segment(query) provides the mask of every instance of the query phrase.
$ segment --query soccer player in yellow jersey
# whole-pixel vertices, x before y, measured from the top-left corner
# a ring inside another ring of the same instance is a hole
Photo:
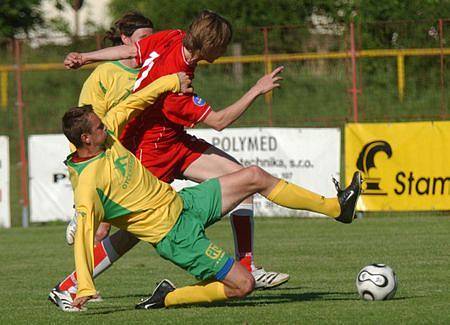
[[[97,116],[103,118],[108,111],[127,98],[131,94],[139,69],[136,69],[136,63],[134,59],[122,59],[122,60],[106,62],[97,66],[84,83],[79,98],[78,106],[91,105]],[[107,238],[111,227],[110,223],[101,223],[96,233],[95,238],[96,245],[94,251],[95,260],[94,277],[103,272],[124,254],[136,245],[139,241],[136,237],[124,231],[120,231]],[[104,40],[116,45],[132,45],[153,33],[153,24],[150,19],[137,12],[132,11],[126,13],[114,22],[110,30],[106,32]],[[58,289],[74,296],[76,291],[77,281],[76,272],[72,272],[57,285]],[[73,245],[73,238],[76,228],[76,219],[73,217],[67,228],[66,237],[68,243]],[[55,304],[55,294],[51,292],[48,297]],[[75,147],[71,146],[73,152]],[[64,306],[59,307],[64,310]]]
[[[137,210],[147,211],[151,218],[146,220],[152,222],[157,230],[151,238],[146,238],[151,242],[158,241],[162,235],[168,231],[178,216],[181,209],[181,202],[168,184],[160,182],[149,173],[145,169],[132,154],[125,149],[116,138],[128,120],[145,107],[154,102],[159,95],[167,91],[184,92],[188,89],[189,79],[184,73],[180,73],[181,87],[176,75],[164,77],[142,91],[131,96],[113,108],[103,118],[103,123],[90,106],[78,110],[83,112],[84,116],[77,116],[77,110],[72,110],[65,115],[65,120],[73,123],[69,131],[64,126],[64,131],[70,142],[76,146],[77,150],[70,155],[66,161],[74,191],[75,206],[77,213],[78,229],[76,233],[75,246],[76,266],[79,282],[78,293],[82,295],[87,291],[90,297],[96,293],[85,289],[90,286],[93,269],[94,236],[100,222],[125,215]],[[158,197],[159,193],[173,192],[172,198],[167,196],[161,202]],[[148,209],[149,206],[156,207],[167,205],[168,210],[159,209],[154,213]],[[93,132],[87,133],[80,133],[87,128]],[[79,219],[87,214],[89,218]],[[94,124],[96,129],[88,128]],[[146,187],[139,185],[144,183]]]
[[[136,306],[144,309],[168,307],[186,304],[212,302],[237,297],[243,297],[253,291],[256,282],[249,271],[206,237],[204,229],[216,222],[246,197],[258,193],[275,203],[290,208],[308,210],[324,214],[344,223],[353,222],[356,203],[361,191],[361,175],[356,172],[350,185],[342,191],[337,185],[338,195],[334,198],[326,198],[305,189],[272,176],[257,166],[248,167],[231,174],[209,180],[199,185],[176,192],[167,184],[157,179],[118,141],[117,137],[125,123],[140,111],[154,103],[158,96],[165,92],[190,92],[189,79],[184,73],[162,77],[129,97],[112,109],[101,119],[88,107],[71,108],[63,117],[63,130],[68,140],[78,148],[66,160],[74,192],[78,226],[75,238],[75,262],[78,275],[78,292],[72,305],[77,310],[82,310],[83,306],[96,292],[93,279],[93,264],[94,234],[100,222],[105,221],[131,233],[143,241],[151,243],[162,257],[171,261],[202,281],[194,285],[176,289],[166,280],[162,281],[151,296]]]

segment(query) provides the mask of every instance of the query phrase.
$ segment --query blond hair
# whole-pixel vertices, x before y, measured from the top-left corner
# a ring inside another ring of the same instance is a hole
[[[217,52],[219,50],[225,50],[232,38],[232,28],[230,23],[226,19],[215,13],[209,10],[204,10],[194,20],[189,27],[183,40],[183,46],[194,55],[204,58],[208,56],[209,54]]]

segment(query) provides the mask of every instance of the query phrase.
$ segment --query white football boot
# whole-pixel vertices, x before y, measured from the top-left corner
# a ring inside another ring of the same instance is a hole
[[[258,268],[251,272],[255,280],[255,289],[270,289],[281,285],[289,280],[289,274],[274,272],[267,272],[262,268]]]
[[[61,310],[65,312],[79,312],[84,311],[87,309],[84,307],[80,308],[72,306],[73,299],[72,298],[71,294],[67,291],[61,291],[56,287],[54,288],[53,288],[49,294],[48,299],[50,301],[54,304]]]

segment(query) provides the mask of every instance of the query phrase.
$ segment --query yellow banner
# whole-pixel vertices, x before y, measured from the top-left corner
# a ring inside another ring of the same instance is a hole
[[[6,109],[8,104],[8,73],[5,71],[0,71],[0,105],[2,109]]]
[[[353,124],[347,124],[345,128],[345,172],[347,184],[351,179],[353,172],[357,170],[361,171],[364,179],[363,192],[357,208],[363,211],[412,211],[435,210],[450,210],[450,122],[413,122],[415,123]]]

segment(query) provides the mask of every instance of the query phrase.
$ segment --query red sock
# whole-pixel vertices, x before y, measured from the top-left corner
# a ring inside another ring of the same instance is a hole
[[[103,271],[105,270],[112,264],[104,247],[103,241],[94,247],[94,272],[93,276],[95,277]],[[62,291],[68,291],[72,294],[75,294],[77,290],[77,276],[75,271],[74,271],[64,279],[59,285],[59,289]]]
[[[236,259],[251,272],[254,268],[253,257],[253,212],[251,204],[240,204],[235,210],[231,212],[230,217],[231,222],[234,236],[235,246],[235,251]]]
[[[77,285],[77,283],[76,272],[74,271],[63,280],[59,285],[59,289],[62,291],[69,291],[70,288],[78,286]]]
[[[247,253],[244,257],[239,260],[239,263],[245,267],[249,272],[252,272],[253,268],[252,266],[253,264],[253,257],[251,253]]]

